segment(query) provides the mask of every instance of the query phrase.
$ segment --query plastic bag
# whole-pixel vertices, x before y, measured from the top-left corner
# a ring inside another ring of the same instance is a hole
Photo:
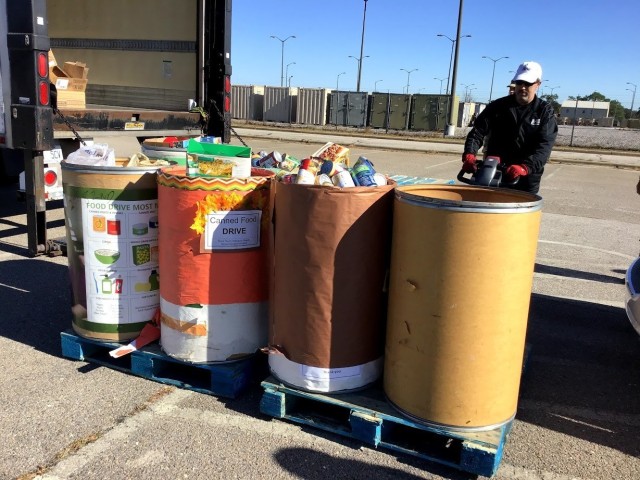
[[[116,166],[114,149],[110,148],[107,144],[94,144],[92,145],[83,145],[77,150],[68,155],[66,161],[69,163],[96,166]]]

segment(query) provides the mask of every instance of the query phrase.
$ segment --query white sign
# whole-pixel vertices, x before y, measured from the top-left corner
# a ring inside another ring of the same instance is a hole
[[[240,211],[220,211],[207,214],[207,221],[204,234],[204,250],[237,250],[242,249],[255,248],[260,246],[260,229],[262,210],[242,210]]]
[[[321,380],[328,380],[341,378],[356,377],[361,375],[361,367],[359,366],[338,368],[323,368],[301,365],[302,375],[306,378]]]
[[[150,320],[159,306],[158,242],[157,238],[158,224],[157,212],[158,204],[157,200],[116,201],[82,198],[82,227],[84,242],[85,279],[87,296],[87,320],[98,323],[136,323]]]

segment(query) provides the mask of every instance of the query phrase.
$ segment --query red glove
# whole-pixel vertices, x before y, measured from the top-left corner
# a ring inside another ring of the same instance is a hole
[[[477,159],[475,154],[466,153],[468,154],[463,154],[462,162],[463,162],[462,170],[466,173],[474,173],[477,171],[477,167],[476,163]]]
[[[521,176],[525,176],[529,174],[528,168],[524,165],[517,164],[508,166],[505,171],[505,175],[509,181],[513,181]]]

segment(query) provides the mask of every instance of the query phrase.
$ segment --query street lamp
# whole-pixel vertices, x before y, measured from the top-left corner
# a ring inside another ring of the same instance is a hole
[[[293,75],[292,75],[288,77],[288,85],[287,85],[290,89],[291,83],[291,78],[293,78]]]
[[[633,90],[629,89],[626,89],[633,92],[632,99],[630,114],[630,118],[632,118],[634,113],[633,110],[635,98],[636,91],[637,85],[633,83],[629,82],[626,82],[626,84],[633,85]]]
[[[461,84],[464,88],[465,86],[465,92],[464,101],[467,102],[468,102],[468,98],[470,90],[470,87],[474,86],[476,84]]]
[[[442,82],[445,80],[449,80],[446,78],[438,78],[434,77],[435,80],[439,80],[440,82],[440,90],[439,92],[441,95],[442,91]]]
[[[284,45],[286,41],[292,38],[296,38],[296,36],[294,35],[289,36],[284,39],[282,39],[276,36],[272,35],[269,37],[272,38],[279,40],[281,43],[281,87],[284,86],[285,75],[284,72]]]
[[[413,72],[419,70],[416,68],[417,69],[407,70],[402,68],[399,70],[407,72],[407,80],[406,91],[407,95],[409,93],[410,79],[410,74]]]
[[[357,79],[358,77],[357,83],[357,87],[356,85],[357,92],[360,92],[360,75],[362,62],[361,64],[361,58],[356,57],[351,55],[347,56],[354,59],[358,62],[358,66]],[[365,54],[364,58],[369,58],[369,56]]]
[[[339,89],[339,79],[341,75],[346,74],[346,72],[342,72],[337,75],[336,90],[337,92]]]
[[[381,78],[380,80],[376,80],[374,83],[374,92],[377,91],[377,83],[383,81]]]
[[[286,65],[285,74],[285,78],[289,78],[288,74],[288,70],[290,65],[294,65],[297,63],[295,62],[291,62]]]
[[[369,0],[364,0],[363,22],[362,26],[361,45],[360,52],[360,56],[358,60],[358,64],[357,87],[357,92],[360,92],[361,79],[362,67],[362,59],[367,57],[363,57],[364,43],[365,29],[366,15],[367,1]]]
[[[493,63],[493,68],[491,84],[489,100],[489,102],[491,102],[492,96],[492,91],[494,79],[496,63],[500,60],[504,59],[508,59],[510,57],[506,56],[500,57],[496,59],[486,56],[482,56],[482,58],[490,59]]]
[[[452,45],[451,50],[450,64],[449,65],[447,81],[447,88],[446,93],[448,96],[449,92],[449,86],[451,75],[451,69],[453,61],[453,57],[454,47],[456,40],[449,37],[449,36],[442,34],[437,34],[438,37],[442,37],[446,38],[451,41]],[[471,35],[464,35],[459,38],[462,38],[471,37]]]
[[[560,88],[560,86],[556,86],[554,87],[548,87],[551,91],[550,95],[548,96],[552,96],[553,95],[553,91],[557,88]]]

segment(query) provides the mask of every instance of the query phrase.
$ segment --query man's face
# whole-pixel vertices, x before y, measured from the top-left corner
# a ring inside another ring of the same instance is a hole
[[[521,80],[515,81],[515,93],[516,101],[521,105],[526,105],[532,102],[539,88],[540,82],[532,83],[526,82]]]

